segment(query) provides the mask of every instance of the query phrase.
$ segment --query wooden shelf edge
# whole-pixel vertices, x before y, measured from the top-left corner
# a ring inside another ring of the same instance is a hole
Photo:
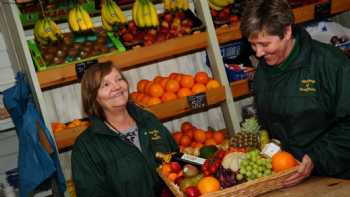
[[[122,53],[116,53],[114,52],[96,57],[80,61],[82,62],[88,60],[94,59],[98,59],[99,62],[108,61],[112,61],[116,63],[122,70],[127,70],[139,65],[153,62],[159,60],[175,56],[193,51],[200,50],[206,48],[208,44],[208,37],[207,32],[199,32],[194,34],[167,40],[161,43],[156,43],[152,45],[145,47],[136,48]],[[78,62],[70,63],[69,64],[59,65],[53,68],[43,71],[37,72],[37,75],[41,89],[45,89],[62,84],[73,82],[77,80],[75,65]]]
[[[187,98],[183,98],[171,101],[170,101],[153,106],[152,106],[145,108],[147,110],[151,112],[157,116],[160,120],[164,120],[173,117],[190,112],[191,110],[190,106],[188,105]],[[225,90],[224,86],[220,86],[222,87],[212,89],[206,92],[208,106],[210,106],[221,103],[225,100]]]
[[[236,98],[249,95],[251,94],[249,87],[249,80],[247,79],[242,79],[244,80],[235,81],[230,84],[232,92],[234,98]]]
[[[332,0],[331,7],[331,14],[334,14],[350,10],[350,4],[349,0]]]

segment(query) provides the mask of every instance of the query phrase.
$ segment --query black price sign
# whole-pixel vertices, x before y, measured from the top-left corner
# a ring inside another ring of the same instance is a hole
[[[326,18],[330,16],[331,14],[331,1],[326,1],[322,3],[320,3],[315,5],[315,19],[317,20],[321,20]]]
[[[207,102],[207,98],[205,93],[200,93],[192,96],[188,96],[187,99],[189,105],[191,109],[199,109],[204,108],[208,105]]]
[[[98,63],[98,60],[96,59],[92,59],[94,60],[90,60],[82,62],[77,63],[75,67],[77,78],[80,80],[82,77],[86,69],[88,69],[89,66],[94,64]]]

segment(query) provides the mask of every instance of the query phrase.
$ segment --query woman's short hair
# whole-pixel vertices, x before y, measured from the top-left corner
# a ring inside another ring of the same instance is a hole
[[[81,83],[81,93],[82,99],[83,109],[86,114],[90,116],[96,116],[103,119],[105,118],[103,110],[100,104],[96,100],[99,88],[104,77],[109,74],[112,70],[113,68],[117,70],[121,75],[123,79],[127,82],[121,71],[109,61],[105,62],[103,62],[94,64],[89,67],[85,72],[82,78]]]
[[[294,16],[291,8],[287,0],[245,0],[242,13],[240,28],[243,36],[249,39],[250,37],[254,36],[258,33],[264,31],[271,35],[278,35],[281,39],[284,37],[285,29],[288,25],[293,25],[294,21]]]

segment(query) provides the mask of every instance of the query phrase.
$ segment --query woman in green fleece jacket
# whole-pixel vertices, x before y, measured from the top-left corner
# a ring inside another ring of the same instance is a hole
[[[294,25],[293,13],[286,0],[246,0],[241,20],[241,31],[243,36],[247,38],[260,61],[255,75],[254,86],[258,118],[271,135],[281,141],[284,149],[292,153],[301,163],[298,171],[284,182],[285,187],[296,185],[312,174],[316,175],[343,178],[350,178],[350,60],[338,49],[311,39],[310,35],[302,28]]]
[[[90,118],[90,127],[80,135],[74,145],[71,158],[72,162],[72,173],[77,195],[80,197],[141,197],[151,197],[158,196],[160,191],[161,183],[160,179],[157,175],[156,168],[158,164],[154,154],[157,152],[170,152],[177,151],[178,148],[170,133],[154,115],[138,107],[129,101],[128,83],[119,70],[109,62],[96,64],[87,69],[82,79],[81,85],[82,99],[84,111]]]

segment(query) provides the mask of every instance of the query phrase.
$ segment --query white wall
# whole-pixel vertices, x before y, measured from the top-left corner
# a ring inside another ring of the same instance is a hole
[[[17,163],[18,143],[16,134],[14,129],[10,129],[14,127],[12,122],[9,118],[4,120],[0,120],[0,177],[4,175],[7,170],[17,167]],[[2,34],[1,33],[1,26],[0,28],[0,92],[12,86],[15,82],[14,75],[8,55],[6,45]],[[3,107],[2,95],[0,95],[0,107]],[[1,181],[4,179],[0,179],[0,183]]]

